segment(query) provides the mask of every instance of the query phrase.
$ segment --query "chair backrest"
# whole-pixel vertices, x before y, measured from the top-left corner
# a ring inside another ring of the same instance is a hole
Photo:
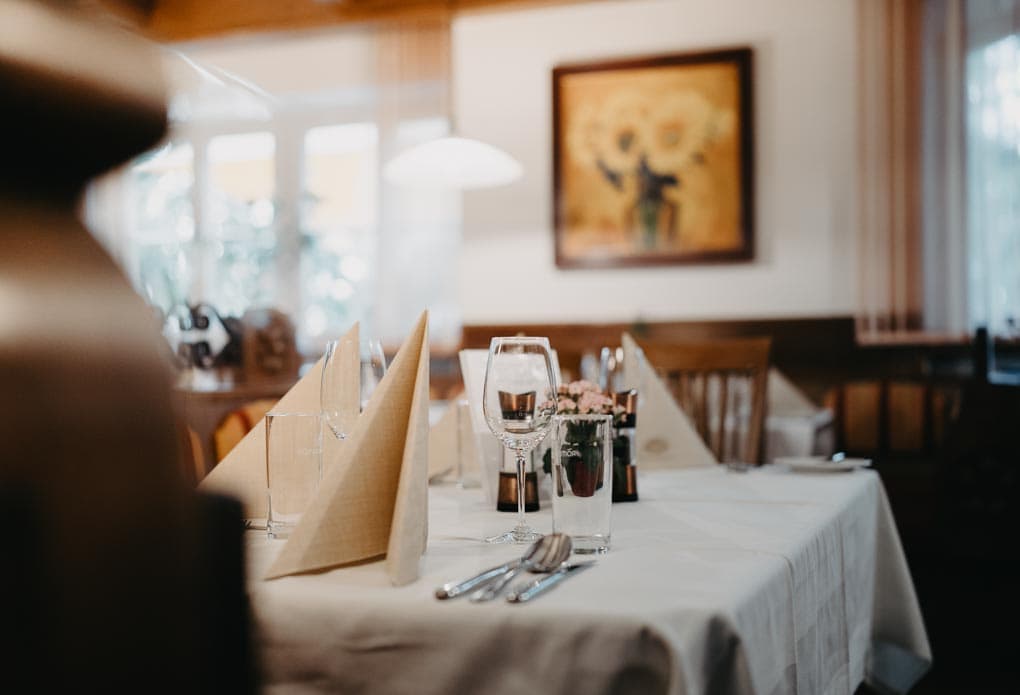
[[[216,428],[213,437],[217,463],[223,459],[262,419],[277,403],[279,399],[269,398],[253,400],[227,414]]]
[[[719,461],[739,461],[761,464],[767,381],[771,340],[768,336],[700,342],[664,342],[642,341],[641,346],[650,365],[663,377],[681,408],[687,413],[699,434]]]

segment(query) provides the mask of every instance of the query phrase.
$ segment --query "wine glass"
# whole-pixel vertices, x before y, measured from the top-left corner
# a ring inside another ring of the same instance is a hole
[[[364,345],[361,351],[360,364],[361,381],[360,386],[360,407],[363,412],[375,389],[386,373],[387,367],[385,356],[381,342],[375,339],[369,339]]]
[[[505,447],[516,454],[518,524],[515,528],[503,534],[487,539],[490,542],[505,542],[524,543],[533,541],[541,535],[533,531],[525,522],[525,480],[527,455],[548,433],[556,408],[556,383],[548,339],[543,337],[496,337],[491,340],[483,390],[483,412],[489,428]]]
[[[348,354],[354,347],[350,338],[344,338],[340,340],[332,340],[327,343],[320,385],[320,405],[323,417],[335,437],[340,440],[344,439],[349,432],[358,413],[359,397],[352,394],[354,387],[349,370],[339,363],[341,354]]]
[[[623,390],[624,372],[624,356],[622,347],[613,348],[603,347],[600,354],[599,374],[597,384],[604,393],[612,393]]]

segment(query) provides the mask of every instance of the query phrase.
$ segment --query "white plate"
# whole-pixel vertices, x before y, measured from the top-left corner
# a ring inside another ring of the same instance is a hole
[[[831,461],[824,457],[777,457],[774,463],[787,465],[792,470],[802,472],[843,472],[871,466],[871,459],[853,458],[846,458],[836,462]]]

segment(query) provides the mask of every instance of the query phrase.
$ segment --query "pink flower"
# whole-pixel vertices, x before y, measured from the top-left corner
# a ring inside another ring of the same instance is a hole
[[[596,391],[586,391],[579,396],[578,405],[579,412],[583,414],[592,413],[604,413],[606,409],[612,406],[612,401],[607,397]]]
[[[569,398],[560,398],[558,404],[557,412],[573,412],[577,407],[577,403],[573,400]]]
[[[578,380],[568,384],[568,393],[572,396],[578,396],[586,392],[592,392],[590,391],[598,392],[599,390],[597,386],[591,382],[584,380]]]

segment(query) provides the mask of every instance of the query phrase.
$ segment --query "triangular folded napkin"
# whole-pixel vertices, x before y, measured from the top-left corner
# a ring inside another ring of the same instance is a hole
[[[265,519],[267,515],[267,492],[266,425],[264,417],[215,467],[199,485],[201,489],[229,494],[241,500],[246,519]],[[356,323],[339,342],[335,366],[330,367],[341,371],[341,393],[350,396],[342,408],[356,414],[359,406],[360,372],[359,351],[359,327]],[[271,411],[280,412],[320,412],[321,378],[324,360],[320,360],[277,402]],[[338,443],[328,431],[323,436],[324,456]]]
[[[627,382],[636,383],[638,391],[637,421],[638,463],[642,469],[705,466],[714,465],[718,463],[666,386],[645,358],[638,345],[628,333],[623,333],[622,340]]]
[[[430,427],[429,442],[429,465],[428,476],[430,482],[440,480],[456,470],[459,462],[460,451],[459,432],[459,411],[457,401],[449,403],[436,424]]]
[[[344,445],[333,452],[324,452],[324,477],[315,496],[265,577],[270,578],[324,569],[386,555],[386,570],[393,585],[404,585],[417,579],[427,540],[429,362],[427,313],[423,313],[411,335],[406,339]]]
[[[815,415],[822,409],[816,405],[794,384],[781,372],[773,366],[768,373],[767,396],[767,407],[766,412],[770,415],[788,417],[810,417]]]

